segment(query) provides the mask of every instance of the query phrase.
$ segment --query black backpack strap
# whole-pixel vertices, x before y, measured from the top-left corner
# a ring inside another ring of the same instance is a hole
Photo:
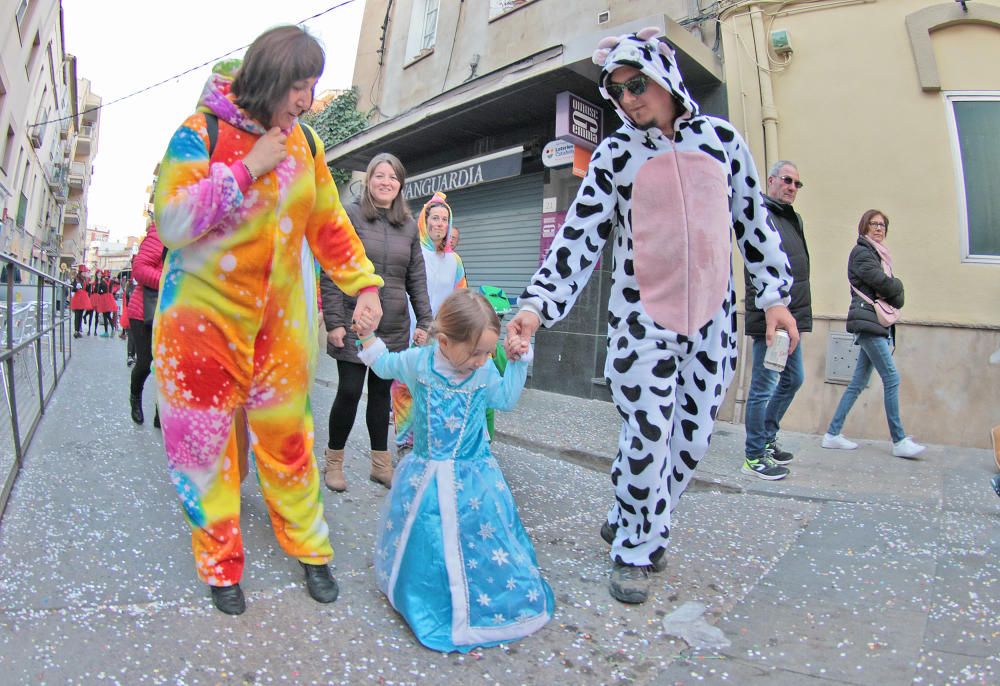
[[[215,149],[218,137],[218,118],[216,114],[212,113],[205,113],[204,115],[206,123],[206,127],[209,140],[209,147],[208,149],[209,159],[211,159]]]
[[[306,139],[311,152],[311,156],[315,159],[317,148],[314,131],[308,125],[300,124],[302,130]]]

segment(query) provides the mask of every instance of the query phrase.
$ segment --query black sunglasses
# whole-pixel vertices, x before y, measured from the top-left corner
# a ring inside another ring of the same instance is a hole
[[[776,177],[784,183],[790,185],[794,185],[796,189],[801,189],[804,185],[801,181],[795,180],[791,177],[787,175]]]
[[[640,74],[623,83],[608,82],[606,85],[606,90],[613,99],[618,100],[622,97],[626,89],[634,96],[639,96],[646,92],[649,79],[646,75]]]

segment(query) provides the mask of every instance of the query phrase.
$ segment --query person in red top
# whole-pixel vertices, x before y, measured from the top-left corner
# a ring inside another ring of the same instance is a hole
[[[102,320],[104,331],[101,337],[110,337],[113,333],[113,327],[112,316],[117,308],[117,304],[112,293],[112,282],[109,269],[105,269],[101,276],[98,288],[99,297],[96,310],[102,314]]]
[[[86,335],[97,335],[100,317],[100,308],[99,310],[101,273],[96,270],[93,278],[89,281],[87,289],[90,305],[90,309],[85,313],[87,330]]]
[[[129,300],[128,311],[131,334],[135,345],[136,360],[131,372],[130,387],[130,398],[131,418],[137,424],[143,424],[142,394],[144,385],[149,374],[152,361],[152,329],[165,253],[164,247],[159,238],[155,223],[151,223],[136,255],[133,259],[133,277],[139,285],[134,289]]]
[[[136,281],[129,275],[126,286],[122,290],[122,298],[120,314],[120,319],[122,328],[121,337],[127,340],[127,367],[131,368],[135,362],[135,345],[131,331],[130,320],[128,316],[128,307],[130,299],[136,286]]]
[[[88,269],[85,264],[79,264],[77,272],[73,279],[72,286],[73,293],[69,307],[73,311],[74,321],[74,338],[78,338],[82,337],[81,326],[84,313],[92,308],[88,291],[87,275]]]

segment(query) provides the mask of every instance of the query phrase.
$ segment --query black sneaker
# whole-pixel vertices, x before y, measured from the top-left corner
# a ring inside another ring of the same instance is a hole
[[[227,587],[210,586],[213,602],[216,608],[222,612],[229,615],[241,615],[246,609],[245,597],[238,583]]]
[[[765,452],[769,454],[772,459],[779,465],[788,463],[792,461],[794,457],[792,453],[782,450],[776,440],[775,441],[766,443],[765,446]]]
[[[314,565],[299,562],[305,571],[306,584],[309,595],[316,601],[320,603],[330,603],[335,601],[339,594],[338,584],[332,576],[328,564]]]
[[[611,572],[609,582],[609,591],[612,597],[621,602],[631,604],[639,604],[647,601],[651,584],[649,567],[627,565],[615,562]]]
[[[791,472],[787,467],[778,465],[769,455],[765,454],[762,458],[751,458],[747,456],[741,470],[742,473],[755,476],[761,479],[772,481],[783,479]]]

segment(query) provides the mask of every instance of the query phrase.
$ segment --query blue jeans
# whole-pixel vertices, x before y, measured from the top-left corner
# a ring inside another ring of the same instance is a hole
[[[869,380],[873,367],[879,373],[883,386],[885,411],[893,444],[906,437],[899,415],[898,393],[900,378],[894,363],[890,348],[891,340],[886,337],[863,334],[859,334],[856,339],[860,349],[853,377],[840,401],[827,431],[831,435],[840,434],[847,416],[853,405]]]
[[[745,453],[747,457],[756,458],[764,455],[766,443],[774,442],[782,419],[798,390],[804,382],[804,373],[801,342],[789,356],[784,370],[779,372],[766,368],[763,364],[767,348],[765,337],[753,337],[753,360],[752,373],[745,412],[745,424],[746,434]]]

